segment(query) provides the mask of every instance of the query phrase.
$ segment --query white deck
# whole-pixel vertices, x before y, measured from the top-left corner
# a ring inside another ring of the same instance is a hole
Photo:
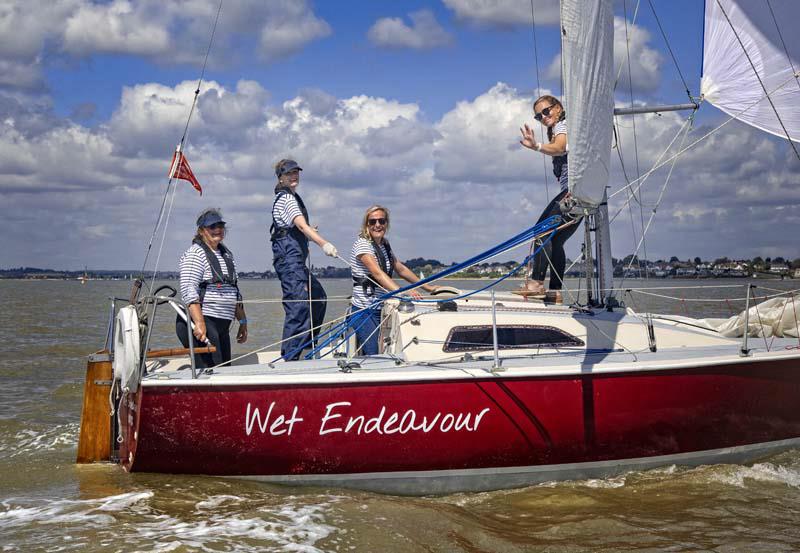
[[[726,338],[714,332],[684,324],[657,318],[653,320],[657,351],[650,351],[646,324],[641,316],[628,311],[586,313],[566,307],[527,302],[512,294],[498,294],[497,324],[531,324],[556,327],[582,340],[586,346],[568,348],[504,349],[499,352],[501,370],[495,370],[494,351],[444,352],[443,344],[450,329],[455,326],[491,324],[491,303],[486,295],[458,301],[458,312],[440,311],[432,304],[415,304],[414,312],[400,313],[397,301],[387,302],[385,309],[384,335],[392,337],[387,353],[379,356],[346,358],[329,355],[322,359],[291,362],[275,361],[281,354],[275,351],[253,354],[234,362],[233,366],[216,368],[193,379],[188,357],[149,361],[143,386],[181,385],[224,386],[250,384],[337,384],[341,383],[442,380],[472,378],[509,378],[649,371],[704,367],[800,358],[797,338],[748,338],[749,355],[741,355],[742,338]],[[341,366],[351,364],[349,370]]]

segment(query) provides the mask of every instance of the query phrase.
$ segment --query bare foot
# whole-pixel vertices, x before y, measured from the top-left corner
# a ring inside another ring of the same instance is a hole
[[[546,291],[542,282],[538,281],[527,281],[525,287],[526,290],[532,293],[537,294],[544,294]]]

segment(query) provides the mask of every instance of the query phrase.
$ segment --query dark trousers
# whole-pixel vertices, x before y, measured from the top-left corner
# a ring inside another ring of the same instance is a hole
[[[361,355],[377,355],[379,352],[379,342],[381,315],[381,308],[374,309],[361,310],[353,305],[354,314],[348,316],[348,326],[355,330],[357,347]]]
[[[210,344],[216,347],[216,351],[212,353],[195,354],[195,368],[204,368],[216,366],[224,363],[228,363],[231,359],[231,351],[230,330],[231,320],[223,319],[214,317],[204,316],[206,327],[206,334]],[[178,315],[176,318],[176,332],[179,339],[184,348],[189,348],[187,328],[187,322]],[[193,347],[203,347],[207,345],[193,337]]]
[[[565,242],[572,236],[579,226],[579,222],[560,230],[559,230],[545,246],[534,256],[533,267],[530,278],[537,281],[544,281],[548,266],[551,266],[549,290],[562,290],[564,273],[566,266],[566,257],[564,249]],[[562,215],[559,204],[568,191],[564,190],[551,200],[538,219],[537,224],[554,215]],[[541,241],[548,240],[545,236]]]
[[[312,300],[321,300],[311,302],[312,306],[309,311],[309,273],[300,249],[295,247],[295,242],[290,236],[273,241],[273,265],[281,283],[283,304],[285,316],[282,338],[281,354],[286,361],[299,359],[303,348],[309,347],[318,334],[326,313],[326,293],[317,278],[311,275],[310,279]],[[317,330],[312,331],[311,326],[312,321]]]

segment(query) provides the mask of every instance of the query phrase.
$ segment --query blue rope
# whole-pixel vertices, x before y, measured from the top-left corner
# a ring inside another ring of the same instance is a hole
[[[555,215],[493,248],[475,256],[466,261],[444,270],[394,291],[386,293],[373,301],[369,308],[365,308],[324,334],[329,334],[334,330],[345,330],[342,340],[336,347],[348,340],[366,321],[365,312],[378,306],[388,299],[401,294],[405,291],[418,287],[422,284],[440,279],[514,247],[531,239],[549,232],[548,238],[541,244],[514,269],[498,279],[479,289],[460,296],[425,300],[413,300],[419,303],[437,303],[465,298],[481,292],[502,282],[518,272],[552,240],[562,222],[562,217]],[[309,359],[338,338],[334,335],[315,347],[304,358]],[[311,342],[307,342],[289,354],[289,358],[308,346]],[[345,328],[353,328],[348,333]]]

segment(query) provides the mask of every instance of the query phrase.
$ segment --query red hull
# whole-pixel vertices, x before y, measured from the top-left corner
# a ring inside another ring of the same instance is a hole
[[[493,377],[476,379],[325,386],[144,386],[136,396],[136,416],[123,416],[137,431],[127,433],[121,452],[124,466],[133,471],[241,476],[318,475],[527,467],[656,457],[800,438],[800,364],[797,359],[680,370],[536,378]]]

